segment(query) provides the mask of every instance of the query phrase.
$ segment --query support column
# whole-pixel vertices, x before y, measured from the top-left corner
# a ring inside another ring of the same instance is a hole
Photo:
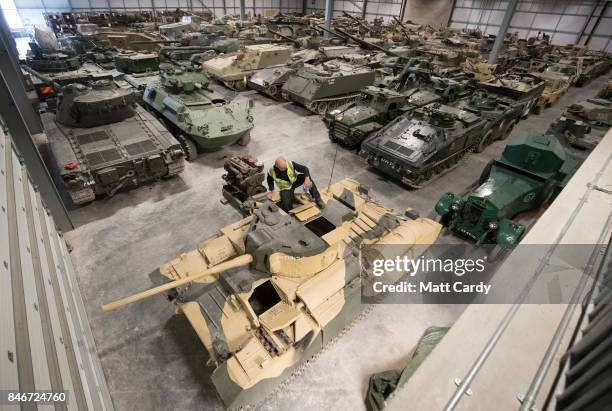
[[[367,8],[368,4],[368,0],[363,0],[362,11],[362,19],[366,20]]]
[[[244,21],[246,17],[245,8],[245,0],[240,0],[240,17],[241,21]],[[254,1],[256,0],[252,0]]]
[[[334,0],[326,0],[325,3],[325,28],[329,30],[330,28],[331,30],[331,21],[333,17]],[[329,37],[329,33],[325,32],[325,37]]]
[[[500,50],[502,48],[507,31],[513,16],[518,2],[518,0],[510,0],[505,14],[498,32],[492,49],[488,59],[488,64],[495,64]]]
[[[600,13],[597,18],[596,22],[589,34],[586,40],[585,45],[588,46],[593,35],[597,30],[600,24],[602,18],[606,13],[609,3],[607,0],[604,4],[602,9]]]

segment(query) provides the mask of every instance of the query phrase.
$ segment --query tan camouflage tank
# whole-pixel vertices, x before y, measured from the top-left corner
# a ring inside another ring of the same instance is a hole
[[[291,47],[271,44],[245,45],[239,52],[227,54],[206,61],[202,64],[203,70],[212,77],[222,82],[231,89],[242,90],[246,88],[247,80],[250,76],[258,70],[273,66],[286,64],[291,56],[292,51]]]
[[[361,302],[362,286],[367,280],[360,261],[363,246],[367,244],[393,244],[397,247],[405,246],[404,254],[415,259],[435,242],[441,228],[439,223],[408,212],[403,216],[371,199],[367,190],[354,180],[346,179],[320,191],[327,207],[319,209],[307,194],[296,195],[298,206],[286,214],[270,200],[260,204],[254,214],[221,229],[216,236],[162,266],[159,272],[169,280],[165,285],[102,307],[107,311],[170,289],[169,297],[176,305],[178,312],[185,315],[210,356],[209,363],[214,366],[212,380],[225,406],[234,408],[258,402],[269,394],[301,364],[318,352],[366,308]]]

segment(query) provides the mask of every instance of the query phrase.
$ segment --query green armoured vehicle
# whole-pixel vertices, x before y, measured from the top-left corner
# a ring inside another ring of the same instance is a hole
[[[364,89],[358,99],[348,104],[327,112],[323,119],[329,130],[329,137],[334,142],[338,142],[350,148],[359,148],[362,142],[398,116],[431,103],[439,101],[445,103],[449,103],[467,96],[471,93],[470,81],[460,81],[433,76],[429,70],[421,68],[419,59],[412,59],[397,77],[390,81],[389,88],[370,86]]]
[[[286,100],[298,103],[312,112],[323,115],[327,112],[356,99],[360,94],[361,89],[374,84],[376,75],[374,71],[365,67],[344,62],[340,60],[332,60],[318,65],[306,64],[289,78],[282,87],[281,96]]]
[[[103,311],[109,311],[154,295],[166,293],[178,313],[184,315],[194,330],[194,336],[208,353],[212,384],[227,408],[236,409],[257,404],[345,329],[363,311],[362,291],[372,279],[362,267],[361,257],[366,258],[365,245],[393,244],[398,255],[416,259],[436,240],[441,228],[438,222],[409,213],[402,215],[370,198],[366,187],[351,179],[343,179],[320,191],[327,204],[322,210],[305,194],[296,196],[299,206],[286,213],[269,200],[263,203],[249,216],[220,229],[215,236],[161,266],[159,271],[166,282],[160,286],[103,306]]]
[[[329,131],[329,137],[332,142],[336,142],[350,148],[358,148],[361,142],[395,118],[413,109],[438,100],[440,98],[431,92],[415,90],[409,94],[400,93],[395,90],[373,86],[368,86],[362,91],[360,96],[355,101],[326,113],[323,119]]]
[[[179,139],[185,150],[188,161],[192,161],[197,157],[198,149],[205,150],[214,149],[237,142],[241,145],[246,145],[250,140],[250,131],[253,127],[253,119],[250,113],[250,108],[241,105],[236,102],[227,100],[225,96],[208,89],[209,79],[205,73],[191,69],[168,68],[160,71],[160,80],[148,83],[143,96],[144,104],[153,110],[164,122],[172,133]]]
[[[72,84],[63,88],[56,114],[51,111],[43,112],[41,116],[49,147],[63,185],[75,205],[95,200],[96,196],[106,195],[111,196],[121,189],[135,187],[146,182],[178,174],[184,170],[184,153],[179,143],[154,116],[135,103],[135,97],[131,91],[117,88],[104,80],[89,87],[79,84]]]
[[[115,66],[117,70],[123,73],[128,74],[151,72],[157,71],[159,67],[159,58],[157,53],[140,52],[132,51],[122,51],[115,56],[114,59]]]
[[[511,246],[518,243],[525,230],[525,226],[512,220],[516,215],[530,210],[542,208],[558,194],[580,165],[581,160],[569,154],[555,134],[530,134],[507,145],[500,160],[490,162],[483,171],[476,189],[464,197],[449,193],[444,194],[435,206],[435,212],[441,216],[441,223],[452,231],[476,241],[477,246],[484,243],[504,246]]]
[[[412,188],[420,188],[435,175],[454,165],[471,149],[479,143],[491,125],[485,118],[471,111],[438,103],[432,103],[414,110],[410,114],[398,117],[362,143],[360,155],[365,158],[370,166]]]

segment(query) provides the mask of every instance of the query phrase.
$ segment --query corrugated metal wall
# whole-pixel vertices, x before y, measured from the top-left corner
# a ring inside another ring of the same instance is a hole
[[[510,24],[508,32],[518,32],[521,38],[526,38],[537,35],[539,31],[551,35],[552,44],[567,44],[579,42],[580,33],[585,31],[580,43],[585,44],[590,32],[593,32],[588,45],[591,49],[612,51],[612,7],[608,6],[609,1],[585,0],[540,0],[528,1],[518,1],[516,10]],[[488,34],[496,34],[498,30],[509,2],[504,0],[457,0],[451,18],[451,27],[472,29],[479,28]]]
[[[11,140],[0,119],[0,351],[0,390],[27,392],[42,391],[67,392],[68,403],[56,405],[55,409],[82,410],[112,410],[113,406],[97,354],[66,243],[56,228],[27,172],[12,144]],[[6,409],[7,404],[0,399],[0,409]],[[23,409],[38,409],[34,405]]]
[[[364,17],[363,10],[365,3],[366,7],[365,18],[368,20],[372,20],[377,17],[383,17],[387,21],[392,20],[392,16],[399,17],[401,9],[402,0],[367,0],[367,2],[359,0],[354,1],[350,0],[334,0],[334,17],[341,16],[343,11],[347,12],[358,17]],[[307,9],[309,12],[316,11],[323,12],[325,7],[325,0],[305,0],[307,3]]]

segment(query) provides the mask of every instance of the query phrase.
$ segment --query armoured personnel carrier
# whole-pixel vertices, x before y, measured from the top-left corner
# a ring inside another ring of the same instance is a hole
[[[151,72],[157,71],[159,67],[159,56],[155,53],[150,53],[130,51],[123,51],[116,55],[114,59],[115,66],[121,73],[129,74]]]
[[[609,71],[611,66],[609,61],[599,56],[595,56],[589,55],[590,56],[579,57],[582,63],[581,66],[581,71],[577,80],[575,84],[578,88],[586,85],[595,78]]]
[[[375,72],[365,67],[351,64],[336,59],[317,65],[306,64],[286,81],[282,88],[281,94],[284,99],[298,103],[310,111],[321,115],[353,100],[360,95],[360,90],[373,84],[375,80]]]
[[[44,111],[41,116],[50,149],[59,171],[59,175],[74,204],[82,204],[95,200],[96,196],[113,196],[118,190],[137,186],[149,181],[178,174],[184,169],[183,152],[178,141],[151,114],[135,103],[134,94],[128,90],[119,89],[106,82],[97,82],[90,88],[77,83],[64,87],[56,113]]]
[[[577,169],[581,161],[569,155],[555,135],[549,134],[531,134],[515,141],[506,147],[500,160],[490,162],[483,171],[476,189],[464,197],[449,193],[444,194],[435,206],[435,210],[441,217],[441,223],[457,234],[470,238],[478,244],[491,243],[506,247],[517,244],[525,230],[525,226],[512,220],[519,214],[532,209],[539,209],[554,199]]]
[[[265,397],[351,323],[364,308],[361,302],[361,290],[368,277],[362,269],[360,259],[364,246],[371,244],[397,244],[399,255],[417,258],[435,241],[441,228],[437,222],[411,214],[407,218],[369,198],[365,187],[353,180],[345,179],[320,191],[327,204],[321,211],[305,194],[298,196],[299,206],[287,214],[270,201],[261,204],[254,214],[221,229],[217,235],[196,248],[161,266],[160,272],[167,280],[166,284],[102,307],[105,312],[167,291],[178,312],[185,315],[210,357],[209,363],[214,367],[211,380],[224,404],[233,409],[258,402]]]
[[[253,120],[249,108],[241,105],[234,101],[228,101],[224,96],[209,89],[209,78],[205,73],[186,68],[169,68],[160,70],[160,79],[148,84],[143,95],[144,104],[152,109],[164,122],[172,133],[179,139],[185,150],[188,161],[192,161],[197,157],[198,149],[203,150],[214,149],[237,142],[242,145],[246,145],[250,140],[250,131],[253,127]]]
[[[507,74],[503,76],[497,76],[488,81],[479,83],[479,87],[499,95],[510,97],[516,104],[520,104],[523,109],[522,114],[522,118],[526,118],[544,90],[545,84],[543,80],[531,75],[525,75]]]
[[[220,56],[204,62],[202,66],[205,72],[214,78],[222,82],[231,89],[242,90],[246,88],[248,78],[257,71],[268,67],[285,64],[289,59],[291,55],[291,47],[269,44],[258,44],[246,46],[238,52]]]
[[[479,143],[488,130],[489,122],[481,116],[471,111],[437,103],[431,103],[404,116],[400,116],[362,143],[360,155],[365,158],[370,166],[412,188],[419,188],[430,179],[456,163],[471,149]]]

